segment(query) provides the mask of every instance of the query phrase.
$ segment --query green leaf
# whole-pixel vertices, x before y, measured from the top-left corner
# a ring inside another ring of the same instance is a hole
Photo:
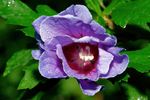
[[[35,12],[26,5],[19,0],[1,0],[0,3],[0,16],[7,20],[7,23],[17,25],[25,26],[25,28],[21,30],[25,33],[25,35],[32,37],[34,37],[34,31],[31,25],[32,23],[38,16]]]
[[[60,88],[61,92],[63,95],[72,94],[76,92],[76,91],[80,91],[77,93],[78,95],[82,94],[82,93],[77,82],[74,78],[68,78],[70,79],[65,79],[61,80],[60,84]],[[69,84],[70,83],[72,84]]]
[[[148,97],[142,94],[134,87],[133,86],[126,83],[122,83],[121,85],[125,88],[125,91],[127,95],[128,99],[129,100],[148,100]]]
[[[101,16],[100,16],[95,19],[100,25],[101,25],[105,27],[106,25],[106,24],[104,20]]]
[[[147,23],[149,23],[150,21],[150,10],[149,10],[150,8],[149,3],[150,5],[150,0],[135,0],[125,3],[123,3],[118,6],[117,7],[112,13],[112,18],[116,24],[121,26],[121,27],[125,28],[127,24],[130,24],[139,26],[150,31],[150,29]]]
[[[106,88],[110,89],[110,88],[114,87],[113,86],[112,82],[106,79],[101,79],[97,81],[98,83],[99,84],[105,86],[106,86]]]
[[[41,99],[44,94],[44,92],[40,92],[36,94],[31,100],[41,100]]]
[[[1,16],[6,19],[7,19],[8,23],[18,25],[26,26],[31,25],[32,21],[38,17],[36,13],[26,5],[19,0],[0,0],[0,16]]]
[[[123,82],[128,82],[128,80],[130,77],[131,76],[127,73],[122,77],[123,78],[118,81],[120,82],[125,81]]]
[[[25,26],[26,27],[20,30],[24,32],[26,36],[34,37],[34,30],[32,26],[31,25],[32,23],[38,16],[43,15],[51,15],[49,16],[56,14],[56,12],[52,9],[49,7],[45,5],[38,5],[36,9],[37,11],[37,13],[35,12],[25,4],[19,0],[0,0],[0,16],[8,21],[7,22],[7,23],[17,25]]]
[[[129,58],[129,68],[133,68],[137,70],[138,71],[144,73],[142,72],[146,72],[150,70],[150,45],[146,46],[144,49],[133,51],[127,51],[124,53],[128,54]]]
[[[31,26],[29,26],[20,30],[24,33],[25,33],[26,36],[34,37],[34,32],[35,34],[34,28]]]
[[[78,83],[76,79],[72,78],[68,78],[70,79],[64,79],[60,81],[59,86],[59,95],[63,95],[63,96],[67,97],[71,95],[76,95],[77,98],[74,99],[81,100],[93,100],[92,97],[84,95],[83,94]],[[57,100],[57,98],[56,98],[53,100]]]
[[[125,0],[112,0],[110,4],[104,9],[103,13],[106,15],[107,15],[111,14],[114,9],[116,9],[116,6],[117,8],[120,4],[125,3]]]
[[[39,85],[37,84],[41,81],[39,80],[35,77],[35,72],[36,72],[38,68],[38,64],[33,64],[29,66],[28,66],[24,69],[25,73],[25,74],[20,83],[19,84],[18,89],[31,89],[35,87],[37,85]]]
[[[13,54],[13,55],[7,62],[6,68],[3,74],[3,76],[5,76],[14,71],[15,69],[25,66],[33,59],[31,55],[31,50],[23,50],[18,52],[17,52]]]
[[[85,0],[87,7],[93,11],[97,13],[97,15],[101,16],[102,10],[101,12],[100,4],[99,0]]]
[[[36,9],[39,15],[44,15],[51,16],[57,14],[57,12],[48,6],[46,5],[38,5]]]

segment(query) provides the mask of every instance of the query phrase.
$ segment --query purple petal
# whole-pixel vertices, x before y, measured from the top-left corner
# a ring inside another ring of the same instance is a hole
[[[95,34],[107,34],[105,33],[106,31],[103,26],[102,26],[95,21],[93,20],[90,24],[92,28],[93,29]]]
[[[121,56],[115,56],[113,63],[112,61],[111,67],[108,73],[106,74],[100,75],[101,78],[108,78],[115,77],[115,76],[120,74],[124,72],[125,71],[127,67],[129,62],[128,57],[127,55],[123,55]]]
[[[96,45],[101,41],[99,39],[91,36],[84,36],[84,37],[77,39],[73,39],[74,42],[79,43],[89,43],[95,45]]]
[[[120,51],[124,50],[124,48],[114,47],[110,47],[106,50],[109,52],[110,52],[115,55],[119,53]]]
[[[100,45],[104,45],[105,49],[107,45],[108,47],[109,45],[109,49],[111,45],[112,46],[116,45],[117,42],[116,37],[112,36],[107,36],[103,39],[105,40],[101,40],[99,37],[101,36],[94,37],[96,36],[85,36],[83,37],[78,39],[74,39],[73,38],[74,42],[85,43],[98,44],[99,42],[100,48],[102,48],[104,47]],[[103,34],[102,37],[104,36]]]
[[[97,69],[93,69],[90,73],[86,74],[81,74],[75,70],[71,69],[67,62],[65,57],[63,53],[61,45],[58,44],[57,46],[57,50],[56,53],[58,57],[62,60],[63,68],[64,71],[68,76],[77,78],[78,79],[88,79],[93,81],[97,81],[99,78],[99,74]]]
[[[45,49],[47,52],[52,50],[56,50],[56,46],[57,44],[61,44],[63,46],[69,45],[69,44],[73,43],[73,41],[71,37],[65,36],[58,36],[47,40],[44,45],[45,45]]]
[[[107,52],[104,50],[100,48],[99,49],[99,58],[97,63],[97,67],[100,72],[100,74],[104,74],[108,73],[110,66],[111,62],[112,62],[114,57],[111,53]]]
[[[46,16],[40,16],[39,18],[35,20],[32,24],[36,32],[35,33],[35,37],[36,39],[39,43],[43,43],[43,40],[42,42],[41,37],[39,33],[40,33],[40,29],[41,23],[48,17]]]
[[[109,37],[105,38],[104,43],[106,45],[111,46],[115,46],[117,42],[117,40],[115,36],[107,36]]]
[[[110,35],[107,36],[102,39],[105,39],[99,42],[99,46],[104,49],[107,49],[108,46],[109,48],[116,45],[117,41],[116,37],[114,36],[108,36]]]
[[[101,48],[103,48],[103,49],[105,48],[108,47],[108,46],[111,47],[111,46],[115,46],[117,42],[117,40],[115,36],[112,36],[107,34],[93,34],[91,36],[96,38],[99,39],[99,44],[101,46]],[[103,47],[104,47],[104,48]]]
[[[32,57],[37,60],[39,60],[41,54],[40,50],[32,50]]]
[[[35,32],[35,37],[38,42],[38,43],[43,44],[43,42],[40,35],[38,34],[40,33]]]
[[[80,85],[80,89],[81,88],[83,93],[86,95],[92,96],[96,94],[98,92],[99,92],[102,87],[102,86],[96,84],[95,82],[87,80],[78,80]]]
[[[48,17],[44,16],[40,16],[39,18],[35,20],[32,24],[34,28],[37,33],[40,33],[40,29],[41,23]]]
[[[42,76],[48,78],[62,78],[67,77],[62,68],[62,66],[61,62],[56,55],[56,53],[52,51],[50,52],[49,50],[48,54],[45,50],[41,56],[39,60],[39,71]]]
[[[93,34],[93,30],[91,29],[90,25],[84,23],[80,20],[79,19],[74,17],[70,15],[67,15],[63,16],[59,16],[49,17],[44,20],[41,24],[40,28],[40,32],[39,33],[41,37],[44,42],[48,39],[58,36],[60,36],[67,35],[75,38],[79,38],[83,36]]]
[[[72,5],[65,10],[59,13],[59,15],[63,15],[61,16],[65,15],[69,15],[67,14],[72,15],[79,18],[79,19],[83,20],[84,23],[88,23],[92,20],[92,16],[86,6],[82,5]]]

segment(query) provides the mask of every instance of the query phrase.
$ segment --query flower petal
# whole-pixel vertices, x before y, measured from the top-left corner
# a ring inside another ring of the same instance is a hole
[[[39,18],[35,20],[32,24],[34,28],[37,33],[40,33],[40,29],[41,23],[48,17],[46,16],[40,16]]]
[[[92,81],[86,80],[78,80],[79,84],[80,84],[80,88],[81,88],[83,93],[87,95],[92,96],[96,94],[98,92],[99,92],[102,87],[102,86],[99,85]]]
[[[81,74],[75,70],[71,69],[67,62],[67,61],[63,53],[62,46],[59,44],[58,43],[56,53],[58,57],[62,60],[63,68],[64,71],[68,76],[77,78],[78,79],[88,79],[93,81],[97,81],[99,78],[99,74],[97,69],[93,69],[90,73],[86,74]]]
[[[120,74],[124,72],[125,71],[127,67],[129,62],[128,57],[127,55],[120,55],[122,56],[118,55],[120,56],[116,56],[115,55],[114,60],[111,65],[109,72],[107,74],[103,74],[99,76],[102,78],[108,78],[115,77],[115,76]]]
[[[60,45],[64,46],[68,45],[74,42],[71,37],[65,36],[58,36],[47,40],[44,45],[45,45],[45,49],[47,52],[52,50],[56,50],[56,45],[58,44],[62,44]]]
[[[92,16],[86,6],[82,5],[72,5],[65,10],[59,13],[59,15],[69,15],[67,14],[72,15],[81,19],[81,21],[82,19],[84,23],[88,23],[92,20]]]
[[[103,27],[97,23],[97,22],[93,20],[90,24],[92,28],[93,29],[95,34],[107,34],[105,32],[107,31],[103,28],[105,27]]]
[[[52,51],[50,52],[49,50],[48,54],[45,50],[45,53],[44,51],[40,58],[39,63],[39,71],[42,76],[48,78],[62,78],[67,77],[62,68],[61,62],[56,55],[56,53]]]
[[[111,53],[107,52],[104,50],[100,48],[99,49],[99,58],[97,63],[97,67],[100,72],[100,74],[104,74],[108,73],[110,66],[111,62],[112,62],[114,57]]]
[[[83,37],[78,39],[74,39],[73,38],[74,42],[79,43],[89,43],[95,45],[93,44],[97,45],[100,41],[99,39],[91,36],[85,36]]]
[[[114,47],[110,47],[106,50],[109,52],[115,55],[119,53],[120,51],[124,50],[124,48]]]
[[[39,33],[41,37],[44,42],[48,39],[58,36],[60,36],[67,35],[75,38],[79,38],[83,36],[93,34],[93,30],[91,29],[90,25],[83,23],[84,22],[79,19],[74,17],[75,16],[70,15],[66,15],[64,16],[55,16],[46,18],[41,24],[40,28],[40,32]]]
[[[103,43],[106,45],[111,46],[115,46],[117,42],[117,40],[115,36],[109,36],[106,38],[105,39]]]
[[[115,36],[113,36],[106,34],[92,34],[91,36],[95,38],[99,39],[99,44],[101,47],[101,48],[105,49],[107,47],[111,48],[109,47],[114,46],[115,46],[117,42],[117,40]],[[105,48],[103,48],[103,47],[104,47]]]
[[[39,60],[41,54],[40,50],[32,50],[32,57],[37,60]]]

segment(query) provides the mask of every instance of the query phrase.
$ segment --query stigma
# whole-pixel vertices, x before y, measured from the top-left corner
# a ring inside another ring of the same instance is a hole
[[[96,68],[96,64],[98,59],[98,46],[89,44],[87,43],[74,43],[63,47],[63,49],[64,55],[67,61],[67,62],[71,69],[78,71],[80,73],[86,74],[87,73],[91,71],[95,68]]]
[[[94,55],[90,52],[90,48],[91,47],[87,46],[85,48],[85,52],[83,48],[81,48],[79,54],[79,58],[84,61],[90,61],[94,59]]]

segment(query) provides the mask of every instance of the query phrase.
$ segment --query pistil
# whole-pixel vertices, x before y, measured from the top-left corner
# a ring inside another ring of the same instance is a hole
[[[87,73],[91,71],[91,70],[95,68],[95,65],[97,61],[98,57],[98,47],[96,45],[92,45],[87,43],[73,43],[75,44],[71,44],[67,46],[63,47],[64,54],[67,60],[68,64],[72,69],[76,70],[81,73]]]

